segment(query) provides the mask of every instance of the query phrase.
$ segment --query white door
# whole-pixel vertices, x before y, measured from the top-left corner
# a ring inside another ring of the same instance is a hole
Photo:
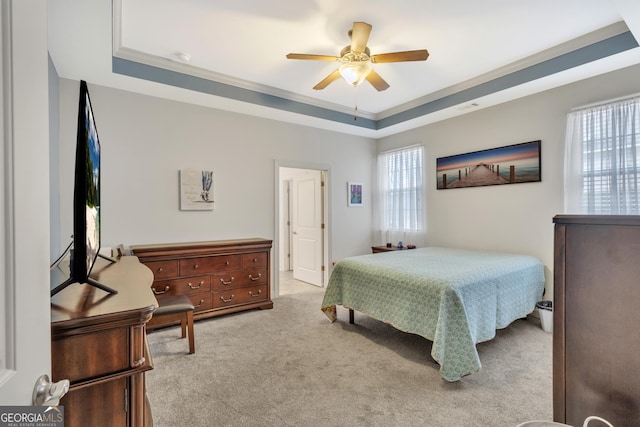
[[[0,195],[0,278],[0,385],[0,405],[31,405],[36,379],[51,372],[49,272],[49,192],[48,188],[49,164],[47,25],[47,3],[37,0],[3,1],[0,6],[1,61],[0,74],[2,98],[0,117]]]
[[[302,175],[293,178],[292,205],[293,255],[293,278],[318,286],[322,286],[323,234],[323,222],[322,189],[321,171],[315,170],[308,170]]]

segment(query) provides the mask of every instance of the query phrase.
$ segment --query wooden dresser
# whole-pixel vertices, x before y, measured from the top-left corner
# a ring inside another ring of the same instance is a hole
[[[571,425],[581,426],[587,416],[594,415],[604,418],[617,427],[640,427],[640,335],[638,331],[640,318],[640,216],[584,216],[560,215],[555,217],[553,364],[553,386],[554,420]]]
[[[85,284],[72,284],[51,298],[52,370],[52,380],[56,382],[63,379],[70,380],[70,390],[59,403],[64,406],[66,427],[79,426],[152,426],[150,407],[146,399],[145,384],[145,372],[153,368],[147,341],[145,325],[157,307],[157,302],[149,288],[153,278],[152,272],[134,257],[121,257],[114,265],[99,258],[90,277],[116,290],[118,294],[110,294]],[[52,284],[60,283],[66,278],[63,269],[59,268],[52,272]]]
[[[197,319],[257,308],[270,310],[273,306],[270,296],[270,253],[273,241],[264,239],[229,240],[130,246],[131,252],[153,271],[154,277],[152,289],[158,299],[165,295],[187,294],[195,307],[194,318]]]

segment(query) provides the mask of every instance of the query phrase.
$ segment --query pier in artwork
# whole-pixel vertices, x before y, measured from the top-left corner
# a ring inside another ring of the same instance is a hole
[[[458,179],[447,185],[447,174],[443,174],[442,179],[443,180],[442,185],[443,188],[450,188],[491,185],[514,183],[515,181],[515,166],[510,166],[510,179],[508,180],[500,175],[499,165],[481,163],[472,167],[465,168],[463,177],[463,171],[462,169],[458,171]]]

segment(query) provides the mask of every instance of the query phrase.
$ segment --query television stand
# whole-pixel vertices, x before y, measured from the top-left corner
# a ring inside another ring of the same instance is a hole
[[[52,297],[70,285],[76,283],[89,285],[102,290],[108,293],[117,295],[118,291],[93,279],[89,277],[83,280],[77,279],[71,275],[59,285],[52,289],[50,295]],[[110,264],[117,263],[116,259],[100,254],[98,254],[98,257],[107,260]]]
[[[91,275],[98,281],[120,292],[115,295],[104,294],[97,304],[91,300],[100,293],[87,286],[73,286],[51,298],[51,379],[68,379],[70,383],[69,391],[59,402],[64,407],[64,427],[100,426],[117,426],[144,427],[153,425],[150,403],[146,397],[146,373],[153,369],[153,362],[147,339],[146,326],[158,304],[151,290],[153,274],[134,257],[124,255],[114,264],[98,259]],[[67,269],[64,265],[52,274],[53,283],[59,283],[59,274]]]

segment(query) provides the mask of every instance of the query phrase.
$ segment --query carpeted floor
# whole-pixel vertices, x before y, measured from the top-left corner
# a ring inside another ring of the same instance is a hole
[[[256,310],[195,322],[196,354],[187,355],[187,340],[181,340],[178,326],[148,333],[155,368],[147,374],[147,392],[156,426],[423,426],[446,427],[479,426],[514,427],[523,422],[536,419],[552,420],[552,335],[541,330],[539,319],[519,320],[498,333],[494,341],[478,344],[483,369],[455,383],[448,383],[439,376],[438,366],[430,356],[431,343],[421,337],[404,333],[357,312],[355,325],[348,324],[348,312],[338,307],[339,321],[332,325],[320,310],[324,289],[306,285],[295,292],[275,298],[273,310]]]

